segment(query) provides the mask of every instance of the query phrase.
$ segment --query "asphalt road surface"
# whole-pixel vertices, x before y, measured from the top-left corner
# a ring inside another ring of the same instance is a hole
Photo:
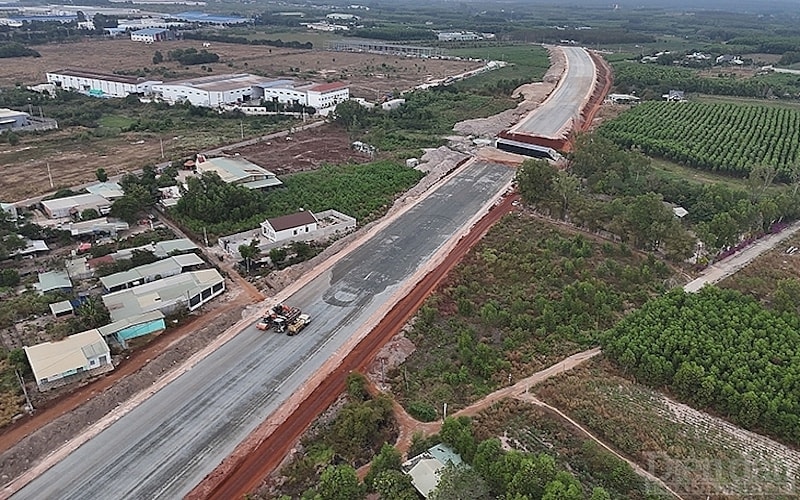
[[[445,182],[441,187],[287,300],[288,304],[299,306],[313,317],[312,323],[295,338],[271,332],[260,332],[251,326],[152,397],[19,491],[13,498],[26,499],[179,498],[188,492],[289,396],[419,268],[512,179],[514,171],[506,166],[476,162]]]
[[[512,129],[512,132],[522,133],[556,139],[561,138],[571,125],[572,118],[578,118],[581,110],[591,93],[595,79],[595,66],[589,54],[585,49],[577,47],[563,47],[567,62],[567,69],[560,82],[549,98]]]

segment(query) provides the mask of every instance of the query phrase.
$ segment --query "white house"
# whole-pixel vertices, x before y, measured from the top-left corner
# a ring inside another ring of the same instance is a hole
[[[55,85],[63,90],[74,91],[97,97],[115,97],[124,98],[131,94],[145,95],[150,93],[153,86],[161,81],[128,76],[107,74],[75,69],[65,69],[46,73],[47,82]]]
[[[245,103],[253,98],[254,87],[273,80],[249,74],[228,74],[226,75],[214,75],[157,84],[153,86],[153,93],[170,103],[175,103],[187,101],[196,106],[216,108],[228,104]]]
[[[96,374],[105,372],[113,369],[109,347],[98,330],[94,329],[69,336],[57,342],[47,342],[24,348],[38,386],[40,390],[44,391],[69,382],[85,374]]]
[[[298,104],[313,107],[319,110],[332,107],[349,99],[349,89],[344,82],[339,82],[319,84],[309,83],[298,83],[292,80],[278,80],[259,85],[261,95],[265,101],[275,101],[288,104]]]
[[[464,31],[459,31],[457,32],[441,32],[437,33],[438,41],[442,41],[446,42],[453,41],[472,41],[481,40],[483,37],[479,34],[474,32]]]
[[[315,232],[318,228],[319,222],[315,215],[310,211],[301,211],[296,213],[266,220],[261,225],[261,233],[269,242],[274,242],[291,239],[303,234]]]
[[[457,465],[463,464],[460,455],[441,443],[430,448],[421,454],[414,457],[405,462],[401,466],[401,470],[410,477],[413,485],[422,496],[427,499],[436,488],[439,482],[441,471],[450,463]]]
[[[138,42],[153,43],[153,42],[170,40],[174,39],[174,35],[172,31],[165,28],[146,28],[131,32],[130,36],[132,41]]]

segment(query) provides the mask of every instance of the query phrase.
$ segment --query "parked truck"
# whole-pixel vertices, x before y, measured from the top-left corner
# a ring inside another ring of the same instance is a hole
[[[307,314],[300,314],[296,321],[289,325],[287,335],[291,336],[295,335],[305,328],[311,321],[311,317]]]
[[[257,329],[266,331],[273,327],[275,331],[282,332],[285,330],[286,326],[294,322],[301,315],[301,310],[296,307],[290,307],[283,304],[278,304],[272,308],[267,315],[260,320],[256,325]]]

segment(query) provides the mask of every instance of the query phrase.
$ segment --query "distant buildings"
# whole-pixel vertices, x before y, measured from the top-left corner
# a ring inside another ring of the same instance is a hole
[[[111,201],[97,194],[87,193],[68,197],[44,200],[41,203],[44,213],[50,218],[54,219],[71,217],[79,214],[85,210],[90,209],[96,210],[99,214],[104,215],[109,214],[111,207]]]
[[[457,31],[453,32],[437,32],[437,40],[443,42],[466,41],[489,40],[495,39],[495,34],[491,33],[477,33],[469,31]]]
[[[152,43],[162,41],[172,40],[175,38],[174,34],[171,30],[163,28],[146,28],[131,32],[130,36],[131,40],[137,42]]]

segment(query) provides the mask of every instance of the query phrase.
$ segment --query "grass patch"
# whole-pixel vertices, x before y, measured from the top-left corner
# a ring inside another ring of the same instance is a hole
[[[417,349],[401,366],[390,374],[394,392],[404,405],[423,402],[438,410],[441,401],[447,401],[451,407],[462,407],[501,386],[524,377],[596,342],[599,332],[615,323],[624,312],[640,305],[653,295],[663,291],[670,271],[662,262],[630,252],[626,247],[596,241],[529,217],[508,216],[496,225],[451,274],[421,310],[408,337],[415,343]]]
[[[106,115],[98,118],[98,123],[100,127],[108,128],[127,129],[136,122],[136,120],[127,116],[119,115]]]
[[[621,376],[608,360],[597,358],[569,372],[550,379],[532,389],[538,398],[559,408],[591,431],[597,436],[661,478],[678,493],[693,496],[717,495],[724,492],[735,496],[753,494],[757,491],[772,498],[786,497],[787,477],[774,473],[781,465],[782,456],[775,451],[738,439],[717,420],[696,412],[679,413],[658,393]]]
[[[541,81],[550,66],[547,50],[540,46],[521,45],[513,46],[491,46],[476,48],[453,49],[448,51],[449,55],[465,57],[482,58],[488,60],[502,60],[512,64],[507,67],[485,73],[462,81],[456,82],[453,86],[459,90],[464,91],[471,90],[488,92],[495,88],[503,91],[513,86],[511,90],[524,83]]]

